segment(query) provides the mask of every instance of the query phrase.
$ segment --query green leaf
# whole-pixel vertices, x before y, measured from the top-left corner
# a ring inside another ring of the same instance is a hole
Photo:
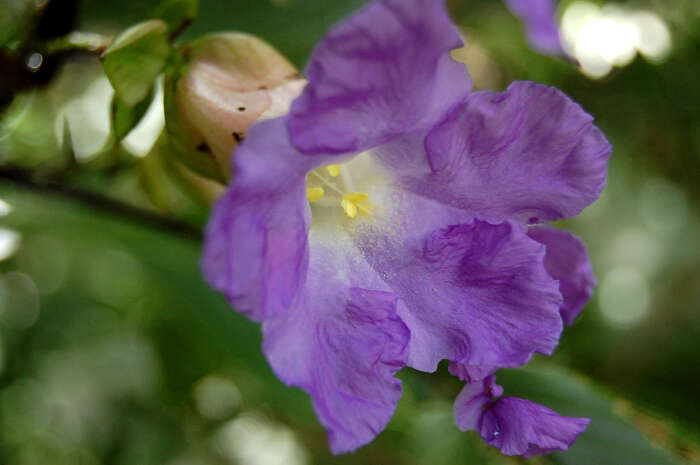
[[[161,20],[151,20],[136,25],[119,34],[102,56],[103,68],[116,93],[125,104],[133,107],[147,97],[157,76],[161,73],[167,60],[170,50],[167,37],[167,24]]]
[[[147,97],[133,107],[128,105],[115,94],[112,102],[111,113],[113,129],[117,142],[122,140],[142,119],[152,102],[153,96],[152,90]]]
[[[526,398],[546,406],[564,415],[590,418],[591,422],[587,429],[567,452],[555,453],[548,457],[555,463],[569,465],[671,465],[678,464],[669,453],[652,445],[633,424],[616,413],[616,403],[623,402],[595,388],[584,379],[563,369],[536,363],[533,367],[500,371],[498,375],[498,383],[504,386],[507,395]]]
[[[167,23],[168,27],[168,33],[171,39],[175,37],[190,25],[197,16],[198,8],[198,0],[164,0],[154,9],[153,17],[161,19]]]

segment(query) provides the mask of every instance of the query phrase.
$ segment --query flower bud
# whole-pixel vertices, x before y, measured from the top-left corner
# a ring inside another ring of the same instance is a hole
[[[257,37],[241,33],[221,33],[205,37],[183,47],[180,51],[182,60],[176,71],[166,76],[165,93],[166,126],[172,150],[188,168],[208,178],[224,182],[230,177],[230,159],[232,151],[244,138],[249,127],[257,121],[282,115],[287,112],[292,101],[301,91],[306,82],[298,73],[295,67],[275,49]]]

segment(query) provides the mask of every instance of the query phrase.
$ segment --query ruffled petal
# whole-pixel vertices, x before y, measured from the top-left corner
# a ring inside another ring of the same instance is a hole
[[[494,383],[496,377],[490,376],[482,381],[466,384],[454,403],[455,422],[462,431],[476,430],[487,443],[498,448],[506,455],[521,455],[527,458],[551,452],[555,450],[567,450],[586,428],[590,421],[586,418],[565,417],[543,406],[521,398],[505,397],[493,400],[503,394],[502,388]]]
[[[612,149],[603,135],[592,123],[592,118],[566,96],[556,89],[529,82],[515,82],[504,93],[476,92],[448,114],[443,121],[432,129],[425,140],[427,163],[423,162],[423,150],[414,150],[410,160],[405,146],[416,146],[413,140],[391,143],[380,150],[379,160],[396,171],[398,179],[405,189],[471,213],[474,217],[495,222],[512,219],[530,223],[538,223],[576,215],[599,196],[605,184],[606,164]]]
[[[434,371],[441,358],[467,365],[518,366],[528,361],[533,352],[550,353],[557,344],[563,326],[558,311],[561,299],[556,282],[546,273],[543,263],[544,247],[527,237],[521,226],[513,222],[494,224],[477,220],[458,222],[453,210],[416,196],[407,196],[411,201],[392,197],[399,214],[393,221],[380,218],[358,228],[352,235],[364,257],[400,298],[399,314],[411,331],[409,366],[424,371]]]
[[[355,152],[376,146],[420,126],[430,127],[442,117],[447,109],[469,92],[471,82],[464,66],[452,60],[448,52],[463,45],[445,9],[443,0],[388,0],[373,3],[332,30],[315,48],[307,72],[309,83],[300,97],[293,102],[288,122],[291,140],[296,148],[306,154]]]
[[[563,53],[560,38],[555,11],[556,11],[556,6],[553,0],[505,0],[506,5],[522,22],[526,30],[527,36],[532,47],[541,52],[558,55]]]
[[[550,409],[525,399],[510,397],[505,397],[496,401],[493,406],[484,413],[480,426],[479,433],[486,442],[500,449],[504,455],[521,455],[527,458],[551,452],[555,450],[567,450],[586,428],[590,421],[586,418],[578,418],[562,416]]]
[[[276,375],[287,384],[301,388],[311,395],[314,408],[321,423],[327,428],[332,452],[339,453],[351,451],[371,441],[386,425],[392,416],[401,394],[401,382],[393,376],[406,362],[409,331],[396,313],[397,296],[387,289],[365,262],[341,251],[327,249],[315,242],[312,252],[307,284],[290,312],[264,321],[264,351]]]
[[[300,155],[289,146],[283,119],[261,122],[252,128],[247,139],[236,152],[235,169],[236,179],[232,186],[216,203],[206,230],[202,267],[204,275],[212,287],[226,294],[233,307],[238,311],[257,321],[284,311],[289,307],[302,284],[308,259],[308,235],[310,216],[305,187],[305,177],[310,158]]]
[[[563,320],[566,325],[572,325],[591,296],[596,283],[591,265],[583,242],[571,233],[546,226],[537,226],[528,228],[528,236],[546,246],[545,261],[545,268],[552,278],[559,281],[559,286],[563,299],[560,311]]]

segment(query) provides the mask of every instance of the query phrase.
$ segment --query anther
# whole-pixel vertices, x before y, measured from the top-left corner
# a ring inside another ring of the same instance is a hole
[[[351,191],[342,196],[341,205],[349,219],[357,217],[358,209],[366,213],[371,214],[372,212],[372,208],[361,204],[369,199],[369,195],[362,192]]]
[[[341,205],[344,210],[346,214],[349,218],[355,218],[358,212],[357,206],[351,201],[345,198],[344,197],[341,201]]]
[[[316,202],[324,197],[325,193],[324,189],[320,187],[315,187],[313,188],[307,188],[307,198],[310,203]]]
[[[335,177],[339,176],[340,172],[340,165],[334,164],[336,165],[329,165],[326,167],[328,172],[330,176]]]

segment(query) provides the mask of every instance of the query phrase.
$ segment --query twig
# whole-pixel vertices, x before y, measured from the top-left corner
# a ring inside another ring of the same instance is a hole
[[[127,219],[135,223],[150,225],[160,230],[183,237],[190,240],[202,241],[202,230],[186,222],[165,217],[146,209],[131,205],[97,193],[83,190],[64,185],[56,182],[39,180],[32,176],[30,171],[14,167],[0,167],[0,180],[9,182],[36,191],[54,193],[66,198],[77,200],[82,203],[111,213]]]

